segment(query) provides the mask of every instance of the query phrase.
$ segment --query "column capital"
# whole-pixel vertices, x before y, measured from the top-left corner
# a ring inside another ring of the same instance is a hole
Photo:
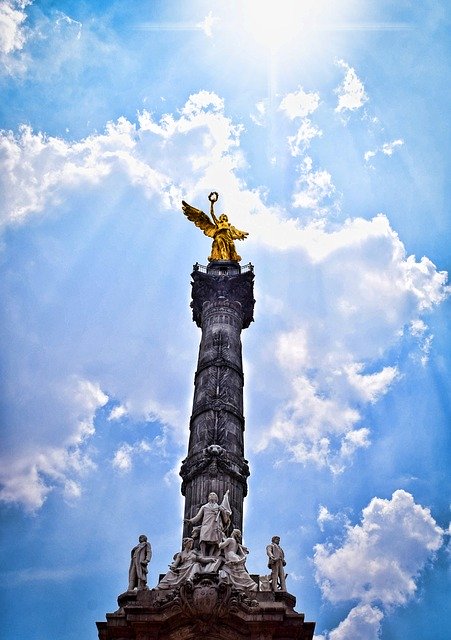
[[[193,320],[200,328],[202,324],[202,319],[204,304],[208,302],[228,305],[237,311],[236,302],[241,306],[240,313],[242,320],[242,328],[247,328],[253,320],[254,299],[253,288],[254,275],[253,270],[249,268],[245,271],[239,271],[239,265],[232,263],[233,269],[226,263],[222,273],[219,268],[213,269],[211,265],[216,263],[211,263],[205,270],[196,267],[192,274],[192,299],[191,306],[193,313]]]

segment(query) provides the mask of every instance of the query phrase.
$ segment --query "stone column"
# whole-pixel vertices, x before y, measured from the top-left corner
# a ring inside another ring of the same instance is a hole
[[[182,493],[185,497],[185,518],[193,517],[212,491],[217,493],[220,501],[228,488],[232,515],[233,526],[242,529],[243,500],[247,493],[248,464],[244,457],[243,375],[240,331],[248,326],[253,319],[253,269],[251,265],[242,269],[238,263],[225,261],[210,262],[207,268],[195,265],[192,275],[192,299],[193,319],[202,331],[197,369],[195,376],[193,408],[190,423],[190,436],[187,456],[181,466]],[[184,535],[188,535],[190,529],[185,526]]]

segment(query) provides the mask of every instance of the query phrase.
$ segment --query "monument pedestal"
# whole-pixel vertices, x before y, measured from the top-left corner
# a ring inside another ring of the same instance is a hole
[[[304,621],[304,615],[294,611],[295,597],[286,592],[261,591],[249,593],[236,590],[233,586],[220,582],[216,574],[202,574],[175,590],[143,590],[123,593],[118,599],[119,609],[114,613],[106,614],[107,622],[97,622],[100,640],[195,640],[202,638],[210,640],[312,640],[315,623]]]

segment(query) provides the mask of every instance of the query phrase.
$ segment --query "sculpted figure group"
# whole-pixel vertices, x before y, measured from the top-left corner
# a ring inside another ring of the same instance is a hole
[[[242,543],[241,530],[233,529],[230,534],[225,533],[230,526],[232,512],[230,507],[227,490],[220,505],[217,494],[213,492],[209,494],[207,503],[201,506],[197,514],[184,522],[194,525],[191,536],[183,539],[182,548],[174,557],[168,571],[155,588],[159,590],[174,589],[193,579],[196,574],[217,573],[220,580],[231,585],[240,590],[258,591],[257,583],[250,576],[245,566],[248,550]],[[150,544],[145,535],[140,535],[139,544],[132,548],[128,590],[147,589],[147,569],[152,553]],[[268,566],[271,570],[271,575],[261,577],[271,591],[286,591],[286,581],[284,552],[280,546],[280,536],[274,536],[271,542],[266,548],[268,559]]]

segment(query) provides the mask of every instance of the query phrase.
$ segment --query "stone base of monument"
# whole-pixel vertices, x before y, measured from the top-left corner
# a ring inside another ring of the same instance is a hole
[[[126,592],[118,597],[119,610],[106,615],[106,622],[97,622],[99,640],[195,640],[201,637],[210,640],[290,640],[312,640],[315,623],[304,621],[304,615],[294,611],[295,597],[286,592],[261,591],[251,592],[239,591],[231,585],[220,581],[217,574],[201,574],[174,590],[151,589]]]

